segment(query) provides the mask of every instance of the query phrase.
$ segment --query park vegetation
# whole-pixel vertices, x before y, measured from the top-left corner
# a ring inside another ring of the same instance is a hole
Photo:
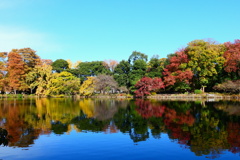
[[[7,93],[19,94],[23,93],[28,94],[34,94],[38,96],[76,95],[87,96],[91,96],[97,94],[133,94],[137,97],[142,97],[153,94],[164,93],[185,93],[189,92],[193,93],[200,90],[202,94],[205,91],[210,92],[215,91],[219,92],[236,93],[240,93],[240,40],[219,44],[215,42],[202,40],[194,40],[185,47],[178,50],[174,53],[170,54],[165,58],[160,58],[158,54],[149,59],[147,55],[137,51],[133,51],[128,60],[122,60],[119,62],[115,60],[96,61],[86,62],[77,61],[76,63],[72,63],[70,60],[58,59],[54,61],[47,59],[41,59],[32,48],[13,49],[9,52],[0,52],[0,90],[1,94],[9,94]]]

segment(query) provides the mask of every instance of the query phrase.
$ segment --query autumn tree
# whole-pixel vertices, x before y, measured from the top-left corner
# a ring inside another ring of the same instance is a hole
[[[108,60],[104,60],[103,64],[106,68],[110,68],[108,69],[113,73],[115,68],[118,64],[119,63],[115,60],[110,60],[112,59]]]
[[[47,89],[46,95],[60,95],[58,94],[72,95],[76,94],[79,90],[80,84],[80,80],[81,79],[77,78],[70,73],[65,71],[64,71],[60,73],[55,73],[51,76],[53,76],[47,86],[48,90]]]
[[[113,94],[114,90],[115,92],[118,86],[117,83],[114,79],[113,76],[105,75],[101,74],[97,76],[95,80],[96,80],[95,90],[98,91],[99,91],[104,94],[107,92],[111,91]]]
[[[239,79],[240,77],[240,39],[236,39],[234,43],[228,42],[224,43],[225,47],[226,47],[226,51],[224,52],[223,56],[226,60],[224,64],[224,69],[231,77],[231,79]]]
[[[213,88],[214,90],[222,92],[236,93],[240,93],[240,80],[233,81],[229,80],[228,81],[218,84],[216,84]]]
[[[7,83],[6,77],[7,71],[7,65],[6,67],[7,59],[6,61],[7,56],[7,52],[0,52],[0,92],[5,91],[6,91],[6,87],[7,87],[6,83]]]
[[[136,97],[143,97],[147,95],[149,95],[152,93],[150,92],[157,91],[165,87],[163,82],[161,78],[156,78],[158,77],[151,79],[153,78],[148,77],[144,77],[142,78],[137,82],[135,86],[137,90],[134,92],[136,95]]]
[[[51,59],[41,59],[40,65],[44,65],[44,64],[48,65],[52,65],[52,63],[53,63]]]
[[[168,89],[172,89],[172,88],[176,91],[183,91],[189,89],[190,89],[190,83],[193,76],[193,74],[191,70],[187,68],[187,64],[189,61],[188,56],[184,53],[184,49],[181,49],[174,54],[170,56],[169,57],[169,63],[164,70],[163,74],[164,76],[164,82],[166,86]]]
[[[16,95],[16,93],[19,90],[21,90],[21,86],[24,80],[24,73],[25,75],[24,65],[25,65],[20,54],[16,52],[18,51],[16,50],[12,50],[8,55],[8,61],[7,65],[8,75],[9,85],[11,89],[12,90],[13,90]]]
[[[94,77],[87,77],[87,81],[86,79],[80,87],[79,91],[80,95],[86,96],[90,96],[94,93],[96,85],[95,79],[97,78]]]
[[[14,49],[14,52],[18,53],[21,57],[23,62],[24,62],[24,69],[25,75],[21,78],[23,78],[22,82],[21,87],[22,90],[26,90],[28,89],[28,85],[25,82],[26,73],[27,75],[36,65],[40,65],[41,64],[41,60],[40,58],[33,49],[29,48],[24,48],[20,49]]]
[[[48,84],[49,84],[52,77],[52,66],[47,64],[48,63],[42,63],[42,65],[38,65],[33,68],[26,76],[26,83],[28,84],[30,91],[30,93],[33,93],[34,90],[36,90],[36,94],[39,96],[45,96],[48,89]]]
[[[24,48],[20,49],[17,49],[16,52],[20,54],[23,60],[27,67],[26,70],[27,68],[27,72],[33,68],[37,65],[39,65],[41,62],[40,58],[33,49],[29,48]]]
[[[216,77],[218,73],[222,68],[225,60],[223,56],[224,50],[224,46],[220,44],[216,44],[212,42],[207,42],[203,40],[196,40],[189,43],[184,52],[188,56],[189,60],[187,64],[187,66],[194,74],[195,75],[193,80],[196,87],[201,87],[204,93],[204,88],[208,86],[214,78],[218,78]]]

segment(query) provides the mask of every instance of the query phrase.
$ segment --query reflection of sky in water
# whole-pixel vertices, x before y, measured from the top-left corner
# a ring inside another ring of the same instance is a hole
[[[28,103],[24,102],[7,101],[1,105],[0,116],[0,127],[6,128],[13,137],[10,141],[9,147],[0,147],[0,159],[6,160],[23,159],[102,159],[185,159],[190,160],[211,158],[236,160],[240,158],[239,151],[240,136],[239,123],[240,117],[234,116],[230,117],[227,113],[239,113],[239,103],[234,102],[206,103],[203,108],[201,103],[191,102],[153,102],[142,100],[138,100],[131,103],[127,101],[103,100],[86,100],[74,101],[62,99],[38,99],[30,108]],[[230,147],[231,151],[227,151]],[[203,156],[195,156],[197,154]],[[14,146],[23,147],[18,148]],[[226,111],[225,113],[220,110]]]
[[[41,135],[30,148],[20,148],[0,147],[0,158],[4,160],[10,159],[13,160],[23,159],[26,160],[33,160],[37,159],[41,160],[56,159],[56,160],[77,159],[85,160],[90,159],[142,159],[167,159],[171,160],[182,159],[187,160],[210,159],[205,156],[198,157],[190,150],[183,147],[178,147],[181,145],[174,141],[169,139],[167,134],[163,133],[160,139],[155,139],[150,135],[148,140],[135,143],[130,139],[128,134],[124,134],[120,132],[111,134],[89,132],[85,133],[72,130],[69,134],[57,135],[53,134],[47,135]],[[216,159],[223,160],[227,159],[231,160],[239,158],[239,154],[235,154],[224,152]]]

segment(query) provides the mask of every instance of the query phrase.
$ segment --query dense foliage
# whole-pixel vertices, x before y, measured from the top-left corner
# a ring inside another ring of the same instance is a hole
[[[137,97],[143,97],[152,93],[176,93],[193,92],[196,90],[201,90],[201,92],[210,91],[216,91],[234,93],[239,93],[238,81],[240,78],[240,39],[233,42],[227,42],[223,44],[218,44],[214,42],[201,40],[194,40],[185,47],[167,56],[167,58],[160,58],[156,54],[148,61],[148,55],[134,50],[127,60],[123,60],[119,62],[112,60],[85,62],[78,61],[74,64],[69,60],[58,59],[54,61],[41,59],[32,48],[14,49],[9,52],[0,52],[0,89],[1,93],[24,93],[35,94],[43,96],[63,94],[68,95],[80,94],[83,95],[91,95],[95,93],[117,93],[122,92],[135,93]],[[153,88],[156,79],[161,83],[160,88]],[[95,77],[94,79],[89,77]]]

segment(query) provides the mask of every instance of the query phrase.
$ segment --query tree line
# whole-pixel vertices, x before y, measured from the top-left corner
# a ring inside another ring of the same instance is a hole
[[[47,59],[41,59],[32,48],[13,49],[9,52],[0,52],[0,89],[1,93],[22,93],[35,94],[41,96],[47,96],[64,94],[65,95],[73,95],[78,94],[86,96],[90,96],[97,93],[129,93],[134,94],[138,97],[142,97],[148,95],[158,93],[175,93],[194,92],[195,90],[206,91],[217,91],[224,92],[239,93],[240,89],[240,39],[233,42],[228,42],[221,44],[214,42],[202,40],[195,40],[188,43],[186,47],[178,50],[174,53],[170,54],[165,58],[159,58],[158,54],[148,59],[148,55],[134,50],[127,60],[122,60],[119,62],[112,60],[84,62],[78,61],[73,64],[70,60],[58,59],[54,61]]]

